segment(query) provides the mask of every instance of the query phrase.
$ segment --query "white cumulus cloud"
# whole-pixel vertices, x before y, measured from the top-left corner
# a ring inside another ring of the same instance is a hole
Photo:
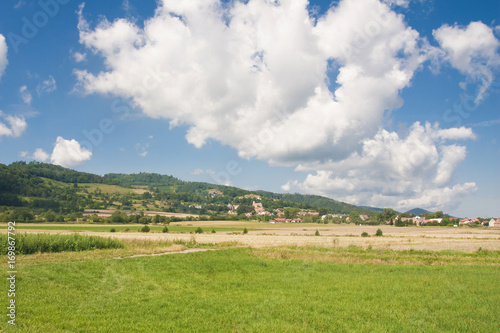
[[[42,149],[41,148],[37,148],[33,154],[32,158],[37,161],[41,162],[45,162],[49,159],[50,155]]]
[[[7,44],[5,38],[1,33],[0,36],[0,80],[3,75],[8,63],[7,54],[8,49]]]
[[[245,3],[237,1],[226,7],[216,0],[183,2],[167,0],[160,2],[154,17],[146,21],[143,29],[125,18],[110,22],[104,20],[93,30],[80,14],[80,42],[90,50],[104,57],[108,70],[96,74],[83,70],[75,70],[80,88],[84,93],[114,94],[131,98],[149,117],[169,119],[171,126],[186,124],[190,126],[186,136],[188,141],[200,148],[211,138],[236,148],[242,158],[255,157],[279,164],[292,164],[305,159],[315,160],[327,155],[346,156],[366,136],[375,135],[385,111],[401,107],[400,90],[409,85],[414,73],[427,58],[432,48],[389,7],[375,0],[358,0],[342,1],[315,22],[309,17],[308,1],[283,1],[278,4],[257,0]],[[337,88],[330,90],[328,76],[337,69],[339,73],[336,79]]]
[[[5,115],[0,111],[0,140],[2,136],[18,137],[22,135],[26,128],[27,124],[23,116],[19,116]],[[4,121],[1,120],[4,119]]]
[[[91,158],[92,152],[85,148],[80,146],[79,142],[73,139],[71,140],[67,140],[59,136],[56,140],[55,146],[52,153],[50,157],[52,163],[58,165],[65,167],[74,167],[82,164]]]
[[[473,194],[477,189],[474,183],[459,184],[449,187],[452,176],[458,165],[466,156],[466,147],[448,143],[449,138],[435,125],[428,124],[422,125],[417,122],[410,129],[409,134],[405,137],[401,137],[396,133],[381,129],[374,138],[365,140],[361,153],[354,152],[347,159],[337,162],[324,163],[320,165],[299,165],[298,170],[318,170],[308,175],[304,182],[291,181],[284,185],[285,190],[299,189],[309,193],[319,193],[353,203],[382,207],[391,207],[402,210],[421,207],[433,210],[455,208],[465,194]],[[473,138],[468,128],[462,128],[462,135],[455,134],[452,139]],[[439,196],[439,200],[430,200]]]
[[[480,88],[475,102],[480,102],[494,79],[493,69],[500,67],[500,55],[498,52],[500,45],[500,41],[495,37],[493,29],[481,22],[472,22],[466,27],[445,25],[434,31],[433,35],[439,43],[442,49],[446,51],[446,58],[450,63],[454,67],[467,76],[470,81],[479,84]]]

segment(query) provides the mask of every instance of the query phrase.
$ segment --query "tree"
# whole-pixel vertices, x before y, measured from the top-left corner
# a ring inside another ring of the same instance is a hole
[[[319,208],[318,210],[319,214],[319,216],[327,215],[328,211],[327,208],[321,207],[323,208]]]
[[[146,225],[139,230],[142,232],[146,232],[146,233],[150,231],[150,230],[149,226]]]
[[[124,221],[122,214],[119,210],[117,210],[111,215],[110,220],[113,223],[123,223]]]
[[[382,236],[383,236],[383,231],[381,229],[377,229],[376,234],[375,235],[379,237]]]
[[[350,215],[349,216],[349,222],[356,224],[361,224],[363,221],[360,217],[359,213],[356,211],[351,211]]]
[[[296,218],[298,213],[301,210],[298,208],[285,208],[284,210],[284,214],[286,219],[292,219]]]
[[[240,204],[237,210],[237,215],[241,215],[247,213],[253,213],[254,211],[254,210],[253,206],[246,205],[244,204]]]
[[[375,218],[379,223],[384,223],[387,221],[392,221],[398,214],[397,212],[390,208],[384,208],[384,210],[376,215]]]

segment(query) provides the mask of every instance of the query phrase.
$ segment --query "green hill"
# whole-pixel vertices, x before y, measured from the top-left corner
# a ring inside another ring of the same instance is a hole
[[[142,210],[172,212],[207,215],[216,218],[235,218],[227,215],[227,204],[234,204],[250,206],[258,196],[266,210],[271,211],[275,209],[288,207],[303,210],[321,210],[326,213],[338,213],[347,214],[354,210],[362,214],[374,215],[375,210],[359,207],[317,195],[285,194],[262,191],[249,191],[234,187],[200,182],[190,182],[181,180],[171,176],[153,173],[121,174],[112,173],[102,176],[77,171],[50,164],[34,162],[17,162],[7,165],[0,164],[0,220],[20,220],[31,221],[47,213],[58,215],[74,214],[71,218],[79,217],[84,210],[108,209],[138,211]]]

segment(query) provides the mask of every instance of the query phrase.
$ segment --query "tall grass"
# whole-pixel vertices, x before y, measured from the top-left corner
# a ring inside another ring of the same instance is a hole
[[[105,238],[101,237],[75,234],[67,235],[41,234],[28,234],[18,234],[15,236],[16,244],[16,254],[29,254],[49,252],[78,251],[82,251],[100,249],[110,249],[125,248],[122,242],[112,238]],[[6,234],[0,234],[0,253],[7,254],[8,250],[8,238]]]

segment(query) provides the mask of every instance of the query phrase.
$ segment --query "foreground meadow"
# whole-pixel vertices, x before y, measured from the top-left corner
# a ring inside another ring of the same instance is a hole
[[[100,250],[72,253],[55,253],[19,256],[17,280],[17,328],[12,330],[3,319],[0,328],[6,332],[292,332],[298,331],[315,332],[495,332],[500,330],[500,295],[497,282],[500,277],[500,253],[488,251],[469,253],[378,250],[355,247],[341,248],[290,247],[254,248],[188,243],[149,243],[138,244],[124,240],[125,249]],[[133,253],[144,247],[152,251],[158,247],[163,251],[188,249],[194,247],[212,251],[154,256],[132,257]],[[6,304],[6,296],[3,292],[1,304]]]

